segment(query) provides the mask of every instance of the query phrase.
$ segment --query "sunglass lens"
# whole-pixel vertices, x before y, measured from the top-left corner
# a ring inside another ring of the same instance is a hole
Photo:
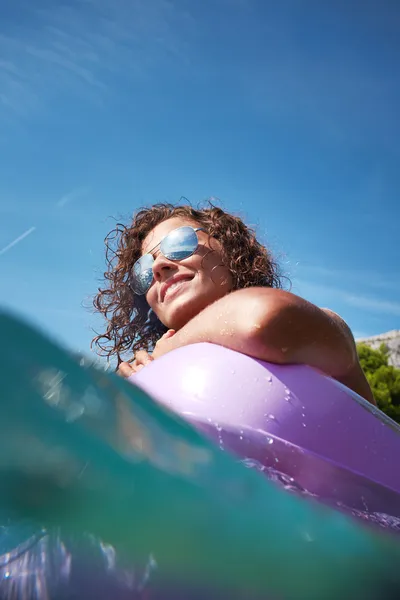
[[[162,240],[160,248],[163,255],[170,260],[174,260],[177,261],[182,260],[192,255],[198,247],[198,239],[196,233],[193,228],[188,226],[189,227],[181,227],[171,232]]]
[[[150,287],[153,280],[153,271],[152,269],[154,261],[153,257],[149,254],[142,256],[134,265],[131,272],[132,278],[132,287],[135,294],[141,295],[146,294]]]

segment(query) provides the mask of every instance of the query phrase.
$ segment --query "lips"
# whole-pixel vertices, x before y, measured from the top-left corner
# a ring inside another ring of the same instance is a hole
[[[164,301],[166,296],[167,290],[176,284],[184,282],[190,281],[194,278],[192,276],[184,275],[178,275],[176,276],[171,278],[162,284],[160,294],[161,302],[163,302]],[[171,292],[172,294],[172,289]]]

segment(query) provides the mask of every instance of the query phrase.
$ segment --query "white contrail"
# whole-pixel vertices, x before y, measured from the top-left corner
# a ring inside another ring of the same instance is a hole
[[[0,255],[4,254],[5,253],[17,244],[28,236],[34,231],[36,230],[36,226],[33,226],[15,239],[10,243],[6,246],[0,250]]]
[[[65,205],[71,201],[79,198],[83,196],[88,193],[90,187],[86,186],[81,186],[83,187],[76,188],[72,190],[64,195],[57,201],[56,205],[60,208],[64,207]]]

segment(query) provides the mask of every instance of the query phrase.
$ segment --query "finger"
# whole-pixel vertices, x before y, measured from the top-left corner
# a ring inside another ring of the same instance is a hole
[[[126,378],[133,374],[135,370],[129,363],[125,362],[121,362],[118,368],[117,374],[121,376]]]
[[[139,365],[145,366],[146,365],[150,363],[153,359],[152,357],[147,351],[143,350],[140,350],[136,353],[135,358],[135,362]]]
[[[176,333],[175,330],[171,329],[169,329],[160,339],[159,341],[163,339],[167,339],[171,337]]]

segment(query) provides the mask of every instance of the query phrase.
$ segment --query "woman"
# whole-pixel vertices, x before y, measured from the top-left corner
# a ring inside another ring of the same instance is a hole
[[[338,315],[327,309],[321,309],[309,302],[282,289],[283,279],[275,262],[267,249],[258,242],[253,231],[238,218],[210,204],[207,208],[198,211],[186,205],[157,204],[150,208],[139,210],[129,227],[119,225],[106,237],[108,271],[104,274],[107,286],[99,290],[94,302],[95,309],[104,315],[107,323],[106,331],[92,340],[104,356],[118,356],[118,373],[126,378],[135,373],[151,361],[176,348],[198,342],[208,342],[221,345],[265,361],[283,364],[307,364],[338,380],[371,402],[375,403],[371,390],[359,363],[354,339],[348,326]],[[132,361],[122,361],[121,355],[127,352],[134,352]]]

